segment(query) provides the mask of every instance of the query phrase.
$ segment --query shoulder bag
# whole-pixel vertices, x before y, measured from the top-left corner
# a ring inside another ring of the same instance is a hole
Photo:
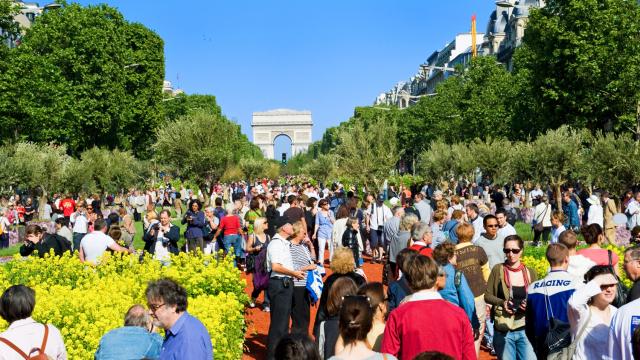
[[[589,314],[584,325],[581,327],[572,343],[568,346],[558,351],[551,353],[547,356],[547,360],[568,360],[572,359],[575,353],[577,346],[578,342],[582,336],[588,325],[590,321],[592,313],[589,308]]]

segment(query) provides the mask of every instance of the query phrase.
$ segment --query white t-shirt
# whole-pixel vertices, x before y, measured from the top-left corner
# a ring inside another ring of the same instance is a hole
[[[80,246],[84,253],[85,261],[91,262],[95,262],[107,249],[115,243],[113,239],[104,233],[100,231],[94,231],[83,237]]]
[[[11,224],[8,219],[8,218],[3,215],[1,216],[0,217],[0,228],[2,231],[2,233],[4,233],[8,231]]]
[[[632,336],[635,329],[640,322],[640,298],[619,308],[611,320],[611,324],[609,329],[608,346],[608,354],[602,358],[613,360],[633,360],[632,345]]]
[[[566,230],[567,229],[563,226],[565,225],[560,224],[557,228],[552,226],[551,235],[551,243],[557,243],[559,238],[560,234]]]
[[[267,250],[267,267],[270,272],[271,270],[271,277],[277,276],[284,277],[291,277],[287,275],[273,271],[271,266],[273,263],[277,263],[288,269],[293,270],[294,268],[290,250],[291,245],[289,241],[284,239],[278,234],[276,234],[269,243]]]
[[[592,280],[584,286],[575,290],[568,302],[568,317],[571,327],[572,339],[578,341],[573,359],[571,360],[582,360],[599,359],[603,353],[607,352],[607,343],[609,335],[609,324],[605,323],[600,316],[590,313],[590,309],[588,303],[589,299],[601,292],[600,286],[596,282]],[[616,313],[617,309],[613,306],[609,304],[609,309],[612,316]],[[577,334],[582,331],[581,337],[576,340]]]
[[[517,233],[515,229],[511,224],[507,223],[506,224],[503,228],[499,228],[498,231],[498,235],[502,237],[502,238],[506,238],[508,236],[513,235],[517,235]]]
[[[71,221],[73,224],[73,229],[72,229],[74,233],[82,233],[86,234],[88,231],[88,220],[86,216],[85,215],[81,215],[77,213],[73,213],[71,217]]]

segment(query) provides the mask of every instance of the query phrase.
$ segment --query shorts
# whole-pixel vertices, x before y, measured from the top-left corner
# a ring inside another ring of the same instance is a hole
[[[384,233],[382,229],[378,230],[371,230],[370,235],[370,245],[372,249],[375,248],[380,247],[384,245]]]

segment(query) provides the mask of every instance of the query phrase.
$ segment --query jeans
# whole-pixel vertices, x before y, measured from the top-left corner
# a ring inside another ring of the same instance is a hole
[[[524,328],[523,330],[505,332],[495,331],[493,341],[495,351],[499,360],[523,360],[536,359],[536,355],[531,345],[526,336]]]
[[[328,245],[329,249],[330,256],[329,260],[331,260],[334,250],[334,245],[332,240],[330,239],[318,237],[318,243],[317,262],[323,264],[324,262],[325,244]]]
[[[80,245],[82,238],[87,234],[85,233],[80,233],[74,232],[73,235],[73,251],[79,251]]]
[[[241,245],[242,237],[238,234],[235,234],[231,235],[225,235],[223,238],[224,247],[226,252],[229,252],[233,246],[234,251],[234,255],[237,257],[241,257],[243,252],[242,249],[242,243]]]
[[[274,278],[269,279],[268,290],[271,302],[270,322],[268,334],[267,353],[267,360],[274,360],[275,349],[280,339],[289,333],[289,324],[291,312],[294,287],[292,279]],[[285,288],[285,281],[288,281],[288,286]]]

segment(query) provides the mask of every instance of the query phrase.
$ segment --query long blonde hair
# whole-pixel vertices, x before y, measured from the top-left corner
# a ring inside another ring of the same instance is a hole
[[[264,226],[267,221],[268,220],[264,217],[259,217],[254,220],[253,229],[254,234],[260,235],[264,234],[265,230],[265,226]]]

